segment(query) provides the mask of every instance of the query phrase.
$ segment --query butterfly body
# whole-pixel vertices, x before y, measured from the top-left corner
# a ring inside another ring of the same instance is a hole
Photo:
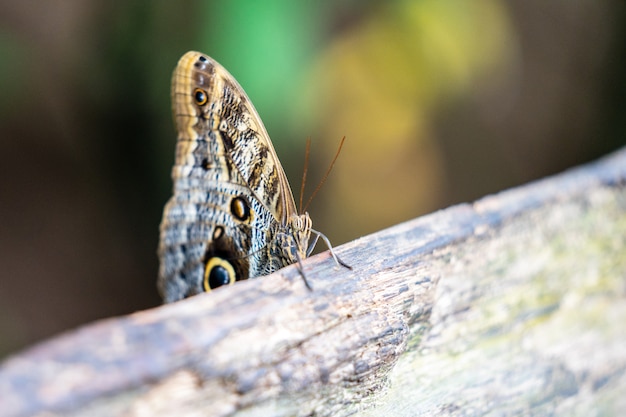
[[[175,164],[172,170],[173,195],[166,205],[161,226],[161,238],[159,247],[160,265],[158,286],[164,301],[170,302],[240,280],[267,274],[306,257],[312,222],[307,214],[298,214],[289,184],[266,131],[256,111],[241,87],[223,67],[207,56],[197,52],[189,52],[180,59],[172,78],[172,102],[174,118],[178,134]]]

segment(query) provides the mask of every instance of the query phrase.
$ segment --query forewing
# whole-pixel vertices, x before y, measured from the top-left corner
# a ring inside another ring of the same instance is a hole
[[[232,75],[225,70],[220,64],[203,54],[191,51],[184,55],[180,60],[174,75],[172,88],[174,112],[179,132],[184,132],[190,138],[195,137],[199,132],[212,131],[232,165],[239,173],[253,194],[282,225],[286,224],[289,217],[297,213],[293,196],[285,174],[264,126],[252,103]],[[189,98],[200,91],[207,93],[207,103],[199,108],[194,102],[190,102]],[[189,149],[178,149],[177,158],[188,158]],[[188,121],[190,117],[198,120],[193,124]],[[194,146],[192,142],[185,146]]]

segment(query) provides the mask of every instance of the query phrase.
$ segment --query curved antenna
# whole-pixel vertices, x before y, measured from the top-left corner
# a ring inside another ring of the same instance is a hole
[[[299,201],[299,206],[300,214],[304,214],[304,210],[302,209],[303,197],[306,183],[306,179],[308,170],[308,166],[310,150],[310,143],[311,141],[309,136],[306,142],[305,154],[305,158],[302,177],[300,192]]]
[[[315,196],[319,191],[325,182],[334,166],[335,163],[340,153],[346,138],[344,135],[339,145],[338,149],[329,167],[323,177],[303,208],[301,204],[301,211],[304,213],[309,205],[312,201]],[[310,140],[307,140],[307,158],[308,160],[309,144]],[[305,174],[303,174],[303,178],[307,177],[306,176],[306,167],[305,170]]]

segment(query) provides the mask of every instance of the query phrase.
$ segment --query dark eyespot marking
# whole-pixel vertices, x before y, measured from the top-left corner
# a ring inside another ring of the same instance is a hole
[[[206,104],[208,100],[208,96],[205,90],[198,88],[196,88],[193,93],[193,94],[196,104],[201,106]]]
[[[205,170],[208,170],[210,166],[209,160],[207,158],[203,158],[201,162],[201,168]]]
[[[211,289],[217,288],[224,285],[228,285],[230,281],[230,276],[229,278],[228,270],[222,266],[216,265],[210,270],[208,278],[208,284]]]
[[[198,59],[202,62],[206,62],[209,60],[204,56],[200,56]]]
[[[234,217],[241,221],[245,221],[249,219],[251,214],[249,205],[247,201],[244,197],[239,196],[234,198],[231,202],[230,208],[232,213]]]
[[[227,261],[218,257],[212,257],[206,264],[204,273],[203,288],[205,292],[207,292],[224,285],[229,285],[234,283],[236,279],[236,275],[233,266]]]

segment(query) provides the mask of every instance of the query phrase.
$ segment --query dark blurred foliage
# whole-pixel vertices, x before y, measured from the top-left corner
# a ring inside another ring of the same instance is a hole
[[[442,0],[350,1],[137,1],[129,2],[35,1],[0,1],[0,329],[0,356],[79,324],[159,305],[156,289],[158,229],[162,208],[170,193],[169,173],[173,159],[175,135],[170,116],[169,78],[178,58],[188,49],[200,50],[218,59],[242,84],[261,114],[298,196],[305,138],[313,138],[309,191],[322,176],[342,136],[348,137],[335,169],[309,209],[316,228],[327,234],[335,245],[428,212],[533,180],[593,159],[625,144],[626,2],[579,0],[530,0],[467,2]]]

